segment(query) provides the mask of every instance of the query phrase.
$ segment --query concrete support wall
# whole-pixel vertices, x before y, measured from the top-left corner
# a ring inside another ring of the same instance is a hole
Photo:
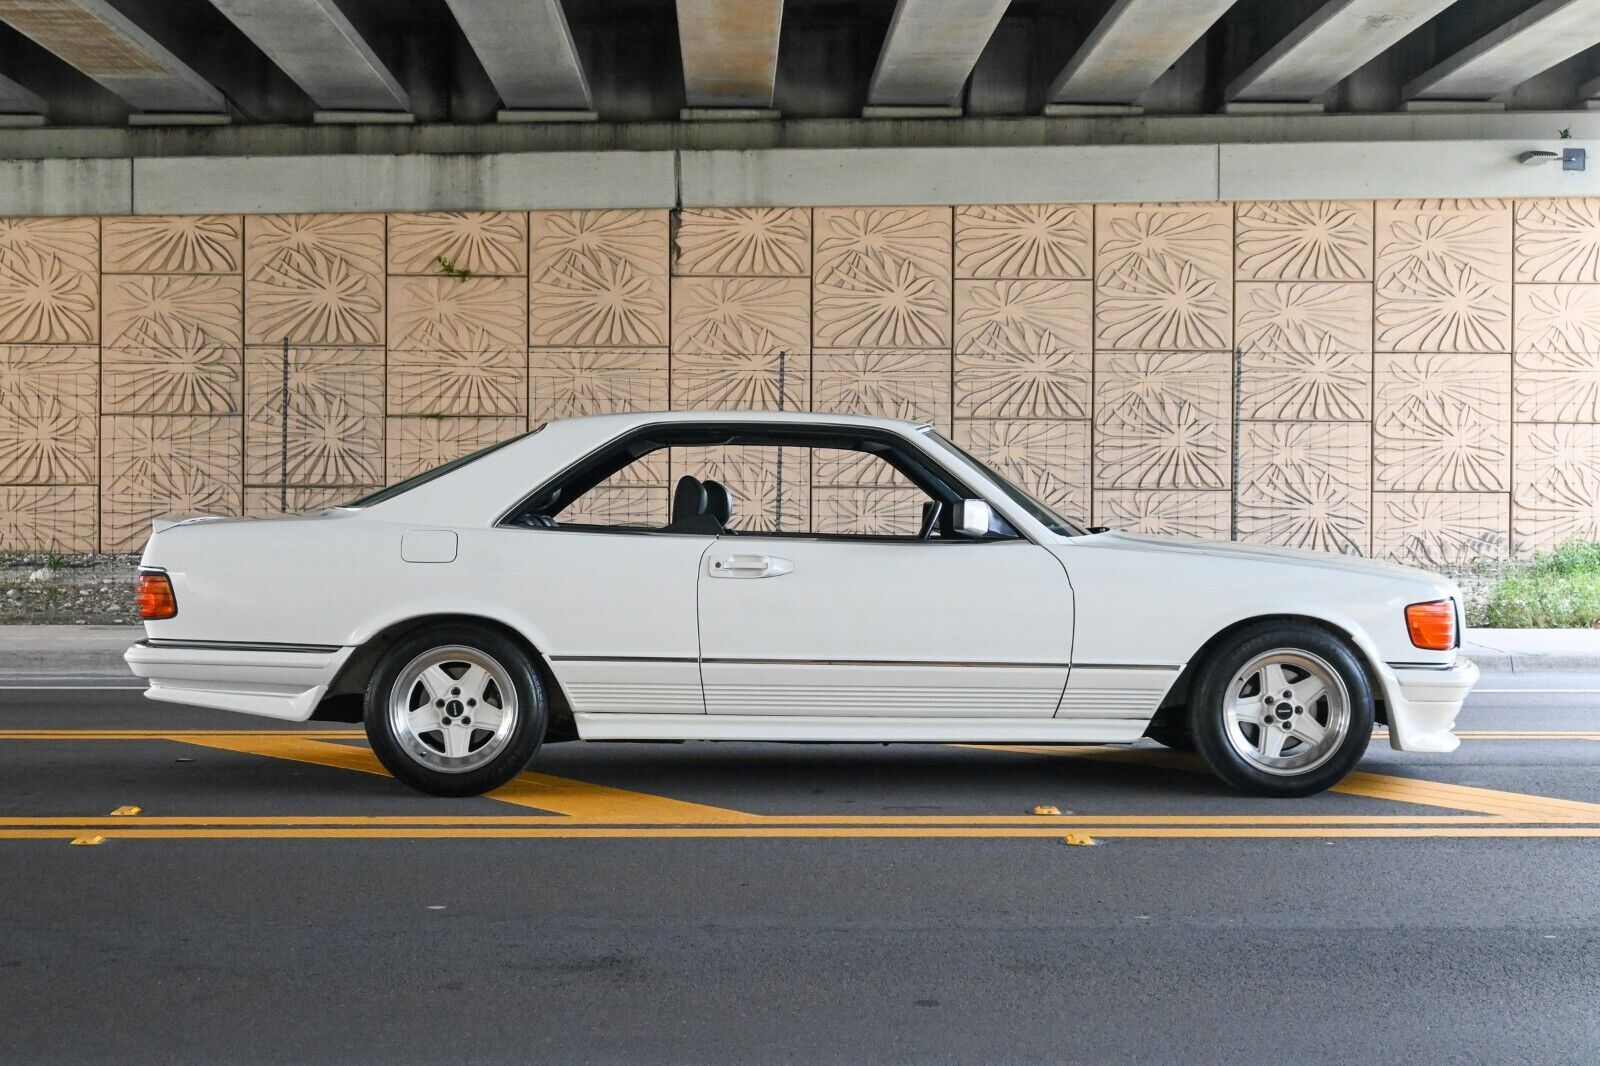
[[[173,513],[276,514],[286,475],[289,510],[333,504],[551,418],[614,409],[773,407],[796,409],[860,411],[930,420],[1074,517],[1115,526],[1355,552],[1430,564],[1536,549],[1600,528],[1600,198],[1432,198],[1391,199],[819,205],[462,212],[31,217],[0,220],[0,549],[136,550],[155,516]],[[776,473],[757,464],[718,472],[742,500],[770,495]],[[833,494],[830,529],[870,519]],[[629,495],[629,506],[664,509],[666,482]],[[290,343],[287,430],[282,402],[284,339]]]
[[[1600,112],[1541,116],[1503,115],[1344,116],[1307,124],[1289,116],[1056,123],[1038,121],[793,123],[717,122],[615,128],[576,123],[541,126],[540,150],[513,150],[525,141],[524,128],[376,127],[342,130],[216,130],[194,138],[153,131],[0,131],[0,215],[34,215],[485,210],[603,207],[848,205],[858,203],[918,205],[993,202],[1124,202],[1129,200],[1360,199],[1394,197],[1554,197],[1600,195]],[[1595,164],[1582,174],[1518,163],[1520,152],[1584,147]]]

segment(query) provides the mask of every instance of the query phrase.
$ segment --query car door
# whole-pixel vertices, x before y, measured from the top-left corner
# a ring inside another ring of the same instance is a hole
[[[706,536],[565,530],[507,530],[521,548],[520,571],[508,569],[504,580],[520,587],[528,602],[555,605],[548,627],[550,646],[543,650],[575,713],[703,713],[694,605],[696,567],[713,538]]]
[[[698,565],[714,536],[665,530],[669,509],[665,463],[648,457],[624,467],[595,486],[581,489],[576,498],[543,508],[553,513],[547,522],[499,530],[505,539],[500,578],[521,602],[540,605],[547,647],[541,647],[574,712],[580,715],[629,714],[701,714],[704,710],[698,666],[698,637],[695,605]],[[569,487],[561,484],[550,495],[566,501]]]
[[[1049,718],[1055,713],[1068,674],[1074,602],[1064,567],[1050,551],[1023,538],[970,540],[952,536],[781,534],[757,531],[723,535],[709,548],[700,565],[698,596],[702,678],[708,714],[926,718]],[[857,514],[881,515],[887,507],[907,511],[907,488],[860,486],[812,491],[816,512],[843,492]],[[828,516],[818,512],[814,525],[828,527]],[[819,459],[810,468],[822,472],[828,465]]]

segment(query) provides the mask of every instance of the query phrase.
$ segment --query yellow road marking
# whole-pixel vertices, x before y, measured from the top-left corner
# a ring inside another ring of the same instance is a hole
[[[591,822],[732,822],[749,820],[752,816],[739,811],[532,772],[522,774],[485,797],[516,805],[536,808]],[[187,744],[246,754],[252,754],[386,776],[388,772],[369,748],[310,739],[303,736],[263,735],[240,737],[212,735],[177,734],[176,738]]]
[[[953,827],[1151,825],[1195,826],[1438,825],[1498,825],[1546,823],[1485,816],[1461,815],[1402,816],[1396,815],[1100,815],[1068,815],[1049,819],[1003,815],[948,816],[796,815],[751,815],[737,824],[785,826],[949,826]],[[606,824],[561,815],[525,816],[472,816],[332,815],[328,816],[156,816],[139,818],[139,826],[248,827],[348,826],[361,827],[427,826],[434,827],[484,826],[493,827]],[[75,816],[0,816],[0,828],[120,828],[112,820]],[[647,826],[715,825],[723,822],[700,819],[653,820],[633,818],[624,824]]]
[[[1507,818],[1544,821],[1600,820],[1600,804],[1489,789],[1358,771],[1349,775],[1332,789],[1342,793],[1413,804],[1499,815]]]
[[[929,827],[919,826],[797,827],[757,825],[706,825],[698,826],[444,827],[384,828],[362,827],[251,828],[231,827],[107,829],[102,839],[153,840],[174,839],[673,839],[832,838],[959,838],[1030,839],[1058,837],[1061,831],[1054,827]],[[1103,825],[1084,828],[1088,835],[1109,838],[1185,839],[1317,839],[1516,838],[1600,838],[1600,826],[1551,825],[1535,826],[1502,825],[1422,827],[1390,826],[1281,827],[1277,826],[1204,827]],[[0,840],[45,840],[74,838],[78,829],[0,829]]]
[[[125,805],[114,809],[111,813],[112,816],[122,817],[139,815],[141,811],[140,807],[132,805]]]
[[[482,838],[951,837],[1057,837],[1067,825],[1087,836],[1169,838],[1490,837],[1600,837],[1600,805],[1358,771],[1332,790],[1406,804],[1438,807],[1459,813],[1415,816],[1395,815],[759,815],[538,773],[522,774],[488,798],[555,813],[523,816],[327,816],[139,817],[135,829],[119,816],[138,812],[137,806],[120,808],[105,819],[76,817],[0,818],[0,840],[61,839],[97,843],[107,839],[171,839],[324,838],[353,839]],[[22,730],[0,731],[3,739],[163,740],[387,776],[387,772],[367,747],[334,742],[363,737],[360,730]],[[1191,771],[1204,770],[1197,758],[1168,752],[1107,746],[957,745],[978,750],[1096,759]],[[1477,731],[1470,739],[1600,739],[1600,734],[1577,731]]]
[[[1494,740],[1515,739],[1538,740],[1600,740],[1600,731],[1525,730],[1474,730],[1456,732],[1457,737],[1470,740]]]
[[[1600,820],[1600,804],[1357,771],[1331,787],[1330,791],[1409,804],[1485,814],[1526,821]],[[1191,755],[1136,749],[1023,745],[962,745],[980,749],[1126,763],[1193,772],[1205,772],[1201,760]]]
[[[534,772],[525,772],[485,797],[518,805],[556,811],[584,821],[653,822],[745,822],[759,817],[744,812]]]

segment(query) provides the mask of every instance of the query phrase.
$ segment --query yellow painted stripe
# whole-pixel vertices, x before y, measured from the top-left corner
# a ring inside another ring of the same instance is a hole
[[[1355,771],[1332,789],[1338,792],[1413,804],[1499,815],[1507,818],[1546,821],[1573,820],[1600,820],[1600,804],[1387,775]]]
[[[524,773],[485,797],[516,805],[541,809],[591,822],[732,822],[749,820],[752,816],[742,812],[544,774]],[[299,736],[267,735],[236,736],[181,734],[174,737],[188,744],[233,752],[264,756],[388,776],[387,771],[368,747],[331,743]]]
[[[1521,821],[1600,820],[1600,804],[1357,771],[1332,787],[1329,791],[1416,805],[1493,815]],[[1204,772],[1203,762],[1193,755],[1138,749],[1106,747],[1066,747],[1031,745],[968,746],[1008,752],[1088,759],[1149,766],[1193,772]]]
[[[1510,819],[1464,815],[1413,816],[1365,815],[1125,815],[1105,814],[1046,817],[995,815],[959,816],[785,815],[748,817],[739,824],[786,826],[1041,826],[1160,825],[1186,826],[1439,825],[1487,825],[1514,824]],[[389,827],[400,826],[450,827],[459,826],[504,827],[591,824],[572,817],[557,815],[531,816],[466,816],[338,815],[321,817],[297,816],[149,816],[138,819],[141,826],[250,827],[351,826]],[[0,828],[39,828],[64,826],[118,828],[128,823],[113,819],[72,816],[21,816],[0,818]],[[721,820],[707,822],[702,820],[661,822],[633,820],[627,824],[654,825],[722,824]]]
[[[1600,731],[1523,730],[1474,730],[1470,731],[1457,731],[1456,736],[1470,740],[1491,740],[1514,739],[1539,740],[1600,740]]]
[[[485,797],[514,804],[554,811],[587,821],[650,822],[746,822],[759,817],[744,812],[539,773],[525,772]]]
[[[568,827],[426,827],[404,828],[345,827],[264,828],[235,827],[104,829],[105,840],[292,839],[736,839],[769,838],[1040,839],[1060,836],[1061,827],[924,827],[920,826],[800,827],[754,825],[646,826],[574,826]],[[1600,838],[1600,826],[1553,825],[1545,826],[1498,825],[1421,827],[1381,826],[1280,827],[1276,826],[1207,827],[1094,825],[1082,830],[1094,836],[1111,838],[1186,839],[1565,838]],[[80,834],[79,829],[66,828],[0,829],[0,840],[36,840],[69,839]]]

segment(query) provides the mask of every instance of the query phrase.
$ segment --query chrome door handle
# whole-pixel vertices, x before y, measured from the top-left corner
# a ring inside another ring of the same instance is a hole
[[[708,572],[713,577],[750,579],[780,576],[792,572],[794,563],[784,559],[763,555],[730,555],[714,557],[709,563]]]

